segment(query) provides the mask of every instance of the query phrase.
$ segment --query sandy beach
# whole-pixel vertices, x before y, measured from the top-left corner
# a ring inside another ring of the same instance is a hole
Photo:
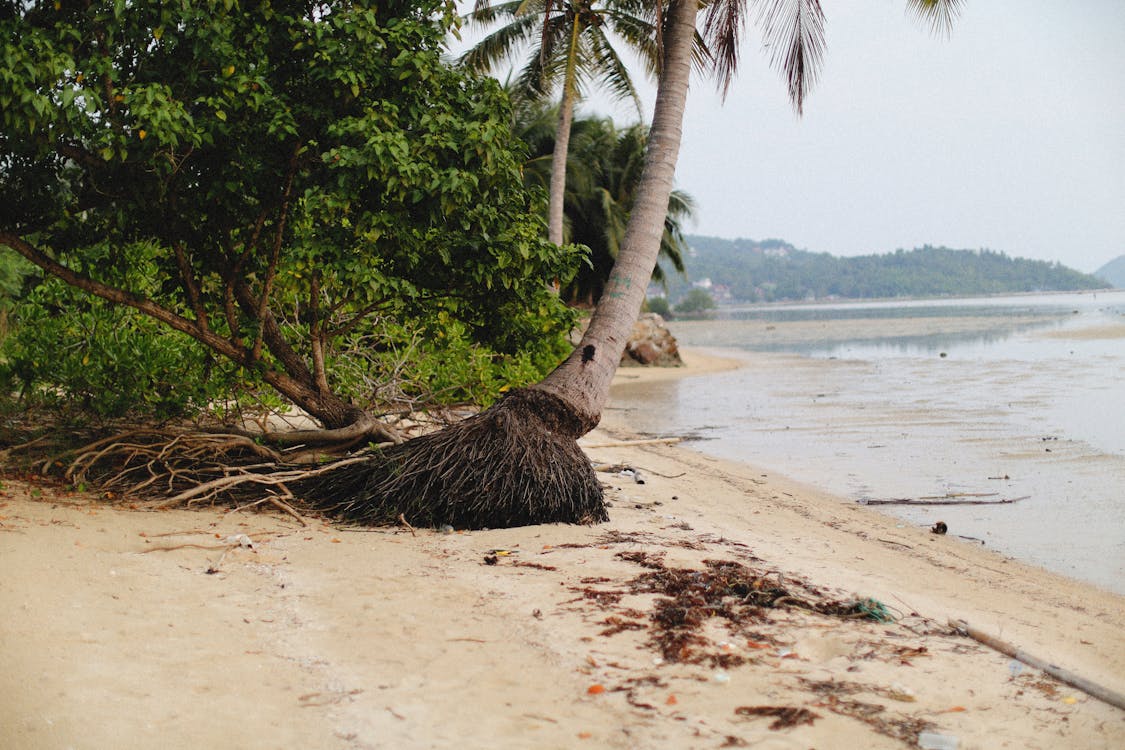
[[[1125,712],[954,631],[947,622],[957,619],[1118,694],[1125,693],[1125,598],[1013,561],[968,543],[915,528],[747,464],[718,461],[677,445],[637,441],[621,413],[608,409],[601,427],[582,441],[608,490],[611,522],[587,527],[557,525],[446,534],[404,528],[357,531],[277,514],[207,508],[147,512],[38,484],[6,480],[0,499],[0,748],[899,748],[955,739],[964,748],[1116,748],[1125,746]],[[690,349],[683,369],[621,371],[618,389],[651,379],[705,376],[735,363]],[[696,606],[688,629],[667,606],[718,578],[728,597]],[[790,602],[776,609],[755,605],[754,592],[784,589]],[[894,621],[825,613],[859,604]]]

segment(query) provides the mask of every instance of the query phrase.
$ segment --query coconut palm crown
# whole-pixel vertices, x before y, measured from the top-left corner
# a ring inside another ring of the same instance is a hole
[[[641,115],[641,102],[627,68],[611,41],[610,33],[633,49],[650,74],[655,74],[660,63],[655,5],[637,0],[516,0],[494,4],[486,0],[479,0],[466,20],[474,25],[500,26],[460,57],[461,64],[480,72],[489,72],[522,53],[527,55],[512,84],[516,93],[529,99],[543,99],[558,94],[559,104],[549,193],[548,238],[559,245],[564,241],[564,197],[570,129],[576,104],[593,84],[618,100],[631,100]]]

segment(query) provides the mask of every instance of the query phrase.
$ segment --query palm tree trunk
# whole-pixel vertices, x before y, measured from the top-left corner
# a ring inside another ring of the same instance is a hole
[[[563,244],[564,205],[570,132],[573,118],[574,100],[573,90],[565,83],[559,110],[552,161],[549,191],[548,236],[549,241],[557,245]]]
[[[658,258],[680,145],[689,80],[698,3],[693,0],[678,0],[670,8],[670,26],[665,36],[664,68],[659,83],[643,171],[635,193],[635,200],[624,241],[602,297],[580,344],[573,354],[534,388],[551,393],[563,401],[582,425],[583,434],[596,427],[609,394],[609,387],[645,297],[646,288]]]
[[[548,240],[558,246],[563,243],[564,204],[569,143],[577,85],[577,62],[578,42],[583,28],[578,15],[574,14],[568,51],[567,66],[563,81],[563,90],[555,136],[549,192]]]

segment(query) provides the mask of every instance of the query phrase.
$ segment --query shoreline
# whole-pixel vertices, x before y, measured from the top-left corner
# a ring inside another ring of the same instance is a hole
[[[1119,693],[1125,691],[1125,598],[914,528],[748,464],[725,462],[675,445],[637,444],[612,401],[602,426],[581,441],[587,448],[593,463],[636,468],[646,482],[620,471],[601,472],[612,520],[596,526],[550,525],[446,534],[401,528],[354,531],[313,520],[301,527],[292,517],[219,508],[146,512],[99,503],[92,497],[8,481],[0,497],[0,562],[10,574],[0,580],[0,675],[0,745],[25,748],[162,746],[380,748],[524,748],[911,747],[923,731],[956,736],[962,748],[1119,747],[1125,739],[1125,712],[951,631],[946,620],[958,619]],[[737,563],[768,581],[835,600],[874,599],[895,611],[897,623],[820,616],[801,609],[745,610],[740,621],[707,616],[689,644],[693,659],[671,664],[654,645],[660,596],[636,585],[661,569],[705,569],[707,559]],[[685,367],[663,372],[623,369],[617,382],[696,376],[737,365],[706,351],[688,350]]]

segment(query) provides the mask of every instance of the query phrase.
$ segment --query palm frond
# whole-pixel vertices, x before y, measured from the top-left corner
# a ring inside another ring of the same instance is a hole
[[[659,48],[657,44],[655,24],[652,20],[639,15],[621,11],[616,5],[607,9],[605,16],[607,23],[614,34],[620,37],[638,56],[648,75],[655,76],[659,69]]]
[[[643,116],[641,100],[625,65],[602,28],[588,28],[585,40],[594,59],[591,65],[581,66],[597,75],[597,83],[616,99],[629,99],[634,103],[639,117]]]
[[[961,12],[964,5],[964,0],[907,0],[907,11],[921,23],[929,25],[934,33],[944,36],[950,36],[954,24]]]
[[[462,21],[471,26],[487,25],[505,18],[515,18],[519,16],[521,2],[506,2],[493,5],[485,0],[479,0],[474,6],[474,10],[462,17]]]
[[[745,23],[747,6],[747,0],[716,0],[707,7],[704,17],[702,35],[705,40],[713,72],[722,95],[726,96],[739,64],[741,34]]]
[[[531,42],[537,35],[539,27],[534,18],[522,18],[502,26],[465,52],[459,59],[459,64],[477,72],[490,72]]]
[[[760,8],[758,19],[764,35],[764,43],[770,55],[771,64],[780,69],[786,79],[790,98],[799,114],[803,112],[804,100],[817,79],[824,52],[824,32],[825,20],[819,0],[776,0],[765,7]]]

